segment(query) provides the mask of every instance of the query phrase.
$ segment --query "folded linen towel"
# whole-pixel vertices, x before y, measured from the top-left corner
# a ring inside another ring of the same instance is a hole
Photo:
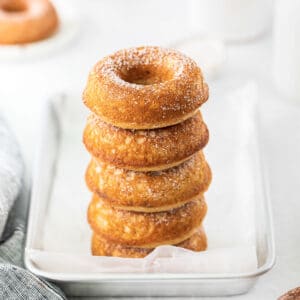
[[[10,210],[20,190],[23,173],[23,163],[19,149],[18,145],[11,132],[5,125],[4,121],[0,116],[0,141],[1,145],[0,150],[0,236],[2,235],[8,216]]]
[[[45,281],[40,279],[28,271],[23,268],[23,261],[24,243],[29,192],[24,182],[24,167],[23,162],[18,145],[14,136],[7,126],[4,120],[0,117],[0,299],[12,300],[19,299],[33,299],[31,300],[46,299],[52,300],[61,299],[66,299],[59,289]]]

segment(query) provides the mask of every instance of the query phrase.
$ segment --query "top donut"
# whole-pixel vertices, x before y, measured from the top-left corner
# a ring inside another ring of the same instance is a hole
[[[83,97],[85,105],[104,121],[118,127],[128,129],[148,129],[165,127],[179,123],[195,114],[197,110],[208,98],[208,85],[204,82],[201,70],[193,60],[175,50],[156,47],[139,47],[121,50],[103,59],[96,64],[90,73]]]

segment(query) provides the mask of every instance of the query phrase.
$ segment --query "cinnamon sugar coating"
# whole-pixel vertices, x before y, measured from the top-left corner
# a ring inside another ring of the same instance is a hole
[[[207,127],[202,119],[201,113],[198,111],[194,116],[179,124],[164,128],[148,130],[128,130],[115,127],[104,122],[94,115],[89,116],[83,136],[84,143],[87,149],[93,156],[106,163],[125,169],[147,171],[165,169],[179,164],[191,157],[195,153],[201,149],[207,144],[209,137],[209,133]]]
[[[179,123],[190,117],[208,98],[208,85],[204,82],[201,70],[194,61],[178,51],[159,47],[139,47],[121,50],[104,58],[96,64],[90,73],[83,95],[84,102],[87,107],[104,121],[121,128],[134,129],[145,129],[165,127]]]
[[[119,244],[117,244],[111,241],[106,239],[99,235],[93,233],[91,249],[92,249],[92,254],[98,256],[114,256],[132,258],[142,258],[150,253],[155,249],[147,248],[142,248],[126,246]],[[175,245],[184,248],[195,251],[202,251],[206,250],[207,246],[207,240],[205,232],[202,226],[198,230],[187,239],[180,243]]]
[[[190,159],[179,166],[160,171],[150,172],[138,172],[117,168],[111,165],[92,159],[88,167],[86,174],[86,183],[91,191],[98,194],[108,204],[120,209],[135,211],[151,212],[158,211],[165,211],[180,206],[200,194],[203,194],[207,189],[211,181],[211,172],[202,152],[200,151]]]
[[[127,211],[113,208],[105,203],[101,198],[94,194],[88,209],[88,220],[94,232],[116,243],[128,246],[133,246],[145,248],[153,248],[159,245],[174,244],[180,243],[192,235],[201,224],[207,210],[206,204],[202,195],[196,200],[191,201],[178,208],[163,212],[149,213]]]

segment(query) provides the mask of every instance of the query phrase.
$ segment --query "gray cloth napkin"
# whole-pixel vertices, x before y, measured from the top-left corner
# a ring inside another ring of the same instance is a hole
[[[23,258],[27,211],[29,198],[29,191],[25,184],[23,176],[24,172],[24,166],[17,142],[12,133],[8,128],[4,120],[0,117],[0,299],[10,300],[25,299],[33,299],[31,300],[46,299],[52,300],[61,299],[66,299],[62,292],[55,286],[39,278],[23,268]]]

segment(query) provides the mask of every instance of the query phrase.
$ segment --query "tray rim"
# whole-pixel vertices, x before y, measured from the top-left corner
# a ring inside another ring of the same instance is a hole
[[[91,283],[110,282],[126,282],[165,281],[191,281],[203,281],[220,280],[218,281],[241,279],[255,279],[272,269],[276,262],[275,247],[273,219],[268,179],[266,172],[265,161],[261,147],[260,139],[261,141],[260,131],[256,129],[258,142],[259,158],[261,166],[261,178],[263,182],[263,190],[264,208],[266,216],[267,239],[268,251],[269,254],[264,264],[259,267],[255,271],[238,273],[103,273],[99,272],[89,273],[52,272],[39,269],[30,258],[30,239],[32,239],[32,233],[34,229],[33,218],[39,199],[38,194],[39,171],[40,162],[43,161],[42,154],[40,150],[41,146],[38,144],[36,151],[36,158],[33,165],[32,184],[31,182],[32,190],[30,200],[24,256],[24,264],[27,269],[36,275],[48,280],[62,283],[75,282],[87,282]],[[51,111],[54,107],[54,102],[61,101],[66,98],[66,94],[59,94],[44,102],[41,117],[40,137],[47,131],[49,126],[48,119]],[[42,144],[42,138],[39,143]]]

